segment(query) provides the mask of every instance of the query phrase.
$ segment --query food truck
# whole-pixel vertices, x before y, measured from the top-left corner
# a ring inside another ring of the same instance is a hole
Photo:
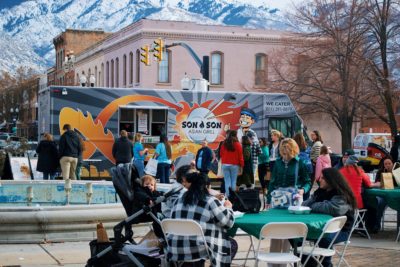
[[[48,132],[54,135],[54,139],[58,140],[62,132],[63,125],[68,123],[84,140],[85,149],[83,153],[83,158],[87,169],[83,171],[82,176],[101,177],[109,177],[109,169],[116,163],[112,155],[112,145],[122,129],[133,135],[138,132],[142,133],[144,137],[144,146],[149,148],[150,158],[161,134],[166,134],[172,147],[172,159],[175,165],[182,158],[193,157],[201,146],[201,141],[206,140],[211,149],[216,150],[220,142],[224,139],[227,130],[236,130],[240,133],[246,127],[255,131],[258,137],[269,137],[269,129],[277,129],[287,136],[291,137],[298,132],[303,132],[303,124],[288,96],[280,93],[231,92],[213,91],[201,92],[197,91],[130,88],[106,88],[62,86],[51,86],[39,92],[39,112],[38,122],[39,134]],[[241,119],[243,109],[249,111],[255,116],[253,120],[245,122]]]

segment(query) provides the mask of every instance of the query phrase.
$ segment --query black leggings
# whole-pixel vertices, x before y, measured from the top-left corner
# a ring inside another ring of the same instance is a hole
[[[267,186],[268,181],[265,181],[265,176],[267,173],[267,164],[269,163],[264,163],[262,164],[258,164],[258,175],[262,190],[263,188],[264,190]]]

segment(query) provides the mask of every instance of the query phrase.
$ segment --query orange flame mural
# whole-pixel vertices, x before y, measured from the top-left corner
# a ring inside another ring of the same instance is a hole
[[[83,152],[83,158],[86,159],[90,158],[95,152],[97,148],[106,158],[112,162],[114,161],[112,154],[112,148],[114,141],[113,134],[108,129],[105,134],[104,128],[100,120],[96,124],[93,120],[91,113],[87,112],[87,117],[79,110],[77,111],[71,108],[67,107],[61,110],[60,115],[59,123],[60,127],[60,132],[62,135],[63,131],[61,127],[65,124],[70,124],[72,129],[75,129],[81,133],[84,137],[84,141],[85,149]]]
[[[105,127],[111,117],[117,112],[119,107],[125,105],[136,102],[143,102],[160,103],[174,109],[178,112],[174,128],[178,133],[171,141],[174,158],[184,155],[188,152],[196,153],[200,145],[193,143],[183,130],[181,125],[195,109],[202,108],[206,109],[214,121],[220,122],[223,127],[219,129],[215,140],[209,145],[211,149],[216,149],[220,141],[224,140],[225,136],[224,126],[227,125],[231,129],[238,129],[238,124],[240,117],[240,111],[242,107],[247,107],[247,102],[241,106],[235,108],[235,103],[227,101],[221,100],[217,103],[213,100],[209,100],[201,104],[194,103],[193,106],[185,102],[181,102],[177,105],[158,97],[142,95],[127,95],[119,98],[113,101],[104,108],[94,120],[92,116],[88,111],[86,117],[81,111],[66,107],[61,110],[59,122],[61,135],[63,131],[61,128],[66,123],[70,124],[73,129],[75,129],[83,135],[85,139],[85,150],[83,154],[83,159],[89,159],[98,149],[110,162],[115,162],[112,153],[112,148],[114,141],[114,136],[108,129],[105,133]]]

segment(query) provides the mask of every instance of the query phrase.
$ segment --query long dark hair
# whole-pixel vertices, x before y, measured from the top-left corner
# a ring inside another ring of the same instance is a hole
[[[352,190],[343,176],[336,168],[326,168],[322,170],[322,174],[324,179],[328,185],[340,195],[341,195],[345,198],[347,203],[354,209],[358,206],[357,205],[355,197]]]
[[[384,161],[388,159],[389,159],[393,162],[391,163],[394,163],[394,161],[392,157],[388,155],[388,156],[385,157],[380,160],[379,164],[379,168],[378,172],[385,172]],[[390,171],[392,171],[391,169]]]
[[[194,173],[190,173],[185,176],[186,181],[191,184],[188,190],[183,196],[183,201],[184,205],[195,205],[201,200],[203,200],[209,195],[207,187],[207,176],[198,172],[192,172]]]
[[[296,142],[298,145],[301,151],[302,150],[306,150],[307,148],[307,144],[304,137],[302,133],[299,133],[295,134],[293,138]]]
[[[230,130],[229,132],[228,130],[227,136],[224,142],[224,145],[228,151],[235,151],[234,144],[236,142],[238,142],[237,133],[237,131],[235,130]]]
[[[321,141],[319,142],[323,143],[321,135],[319,131],[317,130],[313,130],[313,132],[316,136],[316,141],[314,142]]]
[[[166,150],[166,152],[168,159],[171,159],[172,153],[171,147],[168,141],[168,139],[166,135],[162,134],[161,136],[160,134],[160,143],[164,143]]]

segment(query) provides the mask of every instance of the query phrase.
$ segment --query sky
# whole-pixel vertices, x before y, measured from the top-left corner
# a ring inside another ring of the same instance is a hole
[[[251,4],[252,4],[256,6],[267,4],[266,5],[283,10],[289,6],[291,5],[292,0],[227,0],[225,1],[230,2],[237,2]],[[28,0],[0,0],[0,9],[13,7],[14,6]],[[183,0],[163,0],[166,2],[164,3],[169,3],[174,4],[179,2]],[[301,1],[299,0],[293,0],[294,1]],[[84,0],[79,0],[82,1],[86,1]],[[116,0],[112,0],[110,1],[114,1]]]

